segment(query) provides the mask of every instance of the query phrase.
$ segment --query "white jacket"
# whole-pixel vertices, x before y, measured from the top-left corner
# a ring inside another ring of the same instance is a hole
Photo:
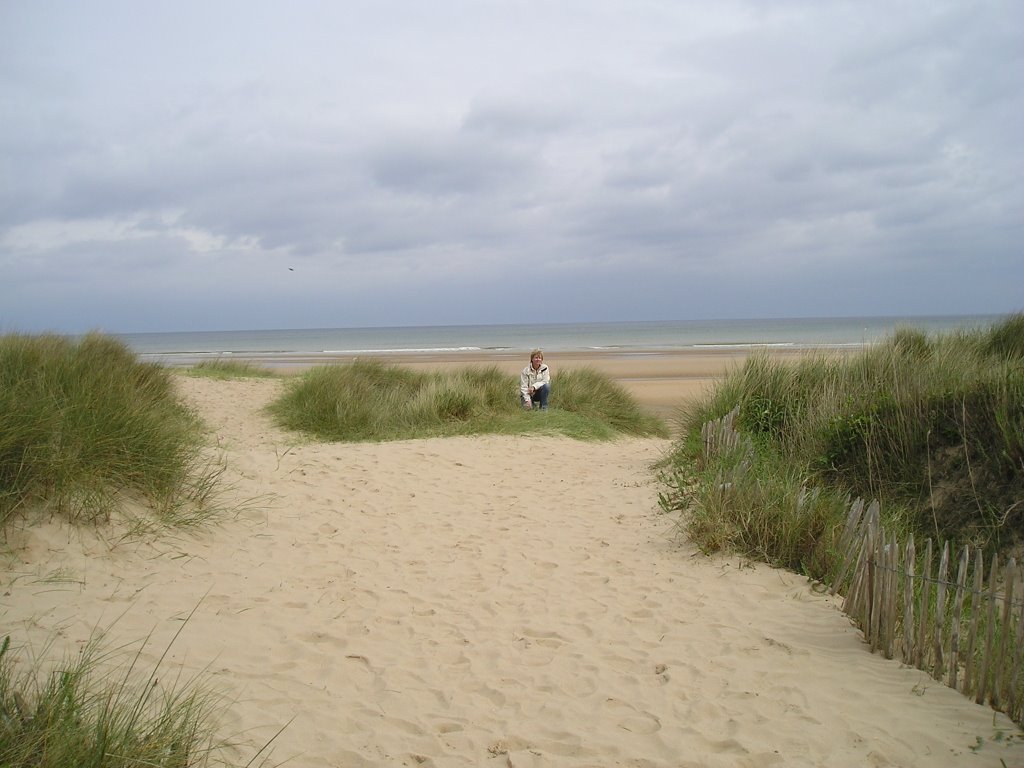
[[[521,395],[525,398],[530,398],[529,388],[532,386],[535,390],[550,385],[550,374],[548,366],[542,362],[540,369],[533,370],[532,363],[526,366],[521,373],[520,380],[520,387]]]

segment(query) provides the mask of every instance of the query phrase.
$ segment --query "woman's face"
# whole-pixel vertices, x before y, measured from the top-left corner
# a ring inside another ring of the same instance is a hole
[[[536,371],[541,366],[543,359],[543,355],[534,355],[531,359],[532,366]]]

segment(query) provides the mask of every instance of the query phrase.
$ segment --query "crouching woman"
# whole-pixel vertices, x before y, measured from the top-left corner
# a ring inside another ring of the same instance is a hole
[[[550,391],[550,372],[548,366],[543,362],[544,356],[542,350],[536,349],[530,353],[530,364],[523,369],[520,378],[520,390],[523,407],[528,410],[538,407],[542,410],[547,410]]]

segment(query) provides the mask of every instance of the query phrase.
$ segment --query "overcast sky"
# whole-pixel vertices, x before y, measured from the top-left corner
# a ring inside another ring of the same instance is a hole
[[[145,331],[818,316],[1001,313],[1024,310],[1024,2],[906,1],[479,0],[291,2],[0,0],[0,331]]]

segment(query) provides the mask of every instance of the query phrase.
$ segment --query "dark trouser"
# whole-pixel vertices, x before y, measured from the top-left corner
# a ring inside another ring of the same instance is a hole
[[[535,390],[531,397],[531,403],[539,403],[541,409],[547,410],[548,406],[548,401],[550,385],[545,386]]]

